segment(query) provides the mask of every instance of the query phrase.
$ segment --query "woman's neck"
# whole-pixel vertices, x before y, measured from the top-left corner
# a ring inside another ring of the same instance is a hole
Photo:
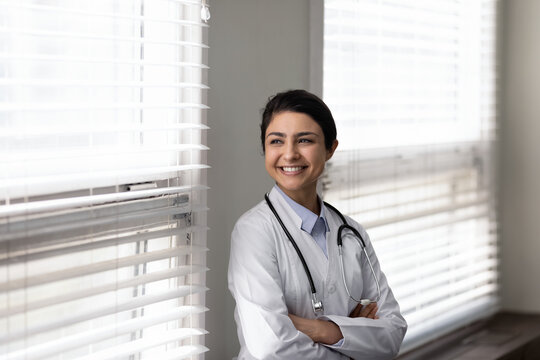
[[[303,206],[314,213],[314,214],[319,215],[320,213],[320,205],[317,194],[315,185],[312,189],[304,189],[297,191],[291,191],[284,189],[278,184],[278,187],[288,196],[297,203]]]

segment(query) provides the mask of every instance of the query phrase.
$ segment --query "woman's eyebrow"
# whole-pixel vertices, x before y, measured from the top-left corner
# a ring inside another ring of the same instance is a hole
[[[266,137],[267,139],[268,137],[273,135],[274,136],[282,137],[286,137],[286,135],[284,133],[280,132],[273,132],[269,133]]]
[[[300,137],[309,135],[318,136],[318,134],[313,132],[305,131],[304,132],[300,132],[295,135],[296,137]]]

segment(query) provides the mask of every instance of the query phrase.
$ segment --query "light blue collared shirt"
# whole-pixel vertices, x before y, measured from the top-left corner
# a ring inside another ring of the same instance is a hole
[[[293,210],[302,220],[301,229],[310,234],[328,259],[326,240],[326,233],[329,232],[329,228],[324,211],[324,207],[321,200],[319,198],[321,211],[319,216],[303,206],[297,203],[282,191],[278,185],[274,186]]]

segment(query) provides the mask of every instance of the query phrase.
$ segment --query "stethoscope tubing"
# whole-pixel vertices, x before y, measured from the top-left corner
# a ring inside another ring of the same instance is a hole
[[[309,281],[312,294],[316,294],[316,289],[310,272],[304,257],[299,248],[296,242],[284,224],[270,200],[267,192],[265,195],[265,199],[269,207],[277,219],[282,228],[296,251],[300,259],[305,271],[308,276]]]
[[[338,229],[337,241],[338,247],[340,265],[343,282],[347,293],[352,300],[363,305],[379,301],[380,297],[380,285],[368,254],[367,254],[365,241],[357,229],[349,225],[345,218],[341,213],[341,212],[331,205],[325,202],[323,202],[325,206],[333,210],[340,218],[343,223]],[[365,256],[376,284],[378,296],[376,300],[363,299],[357,300],[351,294],[347,285],[343,262],[342,237],[341,235],[344,230],[350,230],[354,235]],[[304,258],[297,244],[280,217],[270,200],[267,192],[265,198],[266,202],[290,241],[298,255],[303,266],[309,282],[312,295],[312,302],[315,313],[324,311],[322,302],[318,301],[316,295],[316,289],[310,271]]]

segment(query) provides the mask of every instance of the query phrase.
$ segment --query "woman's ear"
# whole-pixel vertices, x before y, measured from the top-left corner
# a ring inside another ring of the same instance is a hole
[[[326,162],[327,161],[333,156],[333,155],[338,145],[338,141],[337,139],[333,141],[331,148],[327,150]]]

